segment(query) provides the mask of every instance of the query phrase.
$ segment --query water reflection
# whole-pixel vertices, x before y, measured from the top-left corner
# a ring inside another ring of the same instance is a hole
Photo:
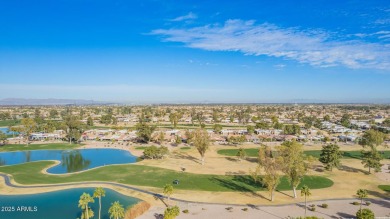
[[[62,166],[65,167],[68,173],[75,172],[87,169],[91,163],[91,161],[83,158],[82,154],[78,150],[76,151],[66,152],[62,154]]]
[[[5,160],[3,160],[0,156],[0,166],[6,165],[5,164]]]
[[[25,151],[24,154],[25,158],[25,162],[30,162],[31,160],[31,151]]]

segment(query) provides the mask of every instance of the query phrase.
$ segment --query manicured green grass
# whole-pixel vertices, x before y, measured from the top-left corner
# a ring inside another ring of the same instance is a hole
[[[144,150],[149,147],[146,146],[136,146],[135,149],[138,150]]]
[[[361,152],[359,151],[343,151],[343,159],[361,159]],[[223,149],[216,152],[219,154],[227,156],[236,156],[238,149]],[[248,149],[244,149],[248,157],[257,157],[258,155],[258,149],[256,148],[250,148]],[[310,150],[308,151],[304,151],[305,154],[308,155],[312,156],[316,158],[320,158],[321,150]],[[390,159],[390,151],[383,151],[382,157],[385,159]]]
[[[191,147],[181,147],[180,150],[187,150],[191,149]]]
[[[343,159],[361,159],[361,151],[342,151]],[[313,150],[309,151],[305,151],[304,153],[308,155],[310,155],[314,157],[319,158],[321,153],[321,151],[319,150]],[[383,154],[381,154],[384,159],[390,159],[390,151],[381,151],[379,152]]]
[[[195,174],[154,167],[128,164],[124,165],[115,165],[107,166],[75,174],[58,176],[42,174],[40,171],[44,168],[53,163],[52,161],[41,161],[10,166],[0,167],[0,172],[7,173],[13,175],[15,182],[23,184],[52,184],[72,182],[105,181],[116,182],[126,184],[162,188],[165,184],[170,183],[177,178],[180,182],[179,185],[173,185],[178,189],[189,190],[212,191],[232,191],[251,192],[261,190],[265,190],[262,185],[253,181],[251,177],[246,175],[240,176],[221,175],[199,174]],[[308,185],[312,189],[325,188],[333,185],[333,181],[327,178],[318,176],[309,176],[304,178],[299,188],[304,184]],[[291,190],[286,178],[282,178],[280,185],[278,186],[278,190]]]
[[[379,185],[378,188],[386,192],[389,192],[390,194],[390,185]]]
[[[22,144],[9,144],[4,146],[0,146],[0,152],[15,151],[38,150],[50,150],[55,149],[59,150],[66,149],[73,149],[77,147],[80,147],[80,144],[57,143],[51,143],[49,144],[28,144],[30,145]]]
[[[223,150],[218,150],[217,153],[222,155],[229,156],[236,156],[238,151],[238,149],[221,149]],[[259,149],[257,148],[247,148],[249,149],[244,149],[245,152],[248,157],[257,157]]]
[[[0,127],[6,127],[11,126],[18,125],[20,124],[20,120],[0,120]]]

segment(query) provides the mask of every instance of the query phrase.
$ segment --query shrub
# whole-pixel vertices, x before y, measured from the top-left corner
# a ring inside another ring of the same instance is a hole
[[[369,209],[360,209],[362,210],[358,210],[356,214],[357,219],[374,219],[375,217],[374,213]]]
[[[320,206],[323,208],[328,208],[328,204],[324,203]]]
[[[356,201],[352,202],[353,205],[360,205],[360,203]]]
[[[371,202],[370,201],[366,201],[365,204],[366,206],[370,206],[371,204]]]
[[[228,207],[224,209],[231,211],[233,208],[234,207]]]
[[[190,212],[189,211],[188,209],[184,209],[186,210],[181,211],[186,214]]]
[[[243,208],[242,211],[248,211],[248,208]]]
[[[168,207],[164,212],[164,219],[174,219],[180,214],[180,210],[178,206],[174,206],[172,207]]]
[[[127,209],[125,217],[127,219],[134,219],[139,216],[146,212],[151,206],[148,202],[142,201],[131,207]]]
[[[159,147],[154,146],[150,146],[146,148],[145,149],[143,153],[145,158],[148,159],[160,159],[162,158],[169,153],[169,151],[167,147],[163,146]]]
[[[307,209],[314,212],[316,209],[316,207],[314,205],[313,207],[310,207]]]

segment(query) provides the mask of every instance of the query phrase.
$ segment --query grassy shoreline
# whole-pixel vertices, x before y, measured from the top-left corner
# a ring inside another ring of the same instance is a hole
[[[41,170],[53,164],[53,161],[39,161],[41,162],[26,163],[17,165],[0,167],[0,172],[12,175],[16,182],[22,184],[54,184],[76,182],[101,181],[110,182],[114,182],[131,185],[146,186],[160,188],[176,179],[180,181],[179,185],[174,185],[176,189],[187,190],[209,191],[222,192],[230,192],[234,191],[241,192],[251,192],[267,190],[259,184],[255,182],[248,175],[223,175],[197,174],[175,171],[162,168],[139,165],[133,165],[129,164],[123,165],[107,166],[80,173],[68,175],[53,175],[43,174]],[[306,184],[312,189],[317,189],[330,187],[333,185],[333,181],[325,177],[317,176],[307,176],[302,181],[301,185]],[[291,186],[288,183],[287,179],[283,177],[280,184],[277,189],[281,191],[291,190]]]
[[[58,143],[49,143],[47,144],[28,144],[30,145],[22,144],[11,144],[5,145],[0,147],[0,152],[23,151],[34,150],[63,150],[74,149],[79,147],[83,145],[78,144]]]
[[[361,152],[359,151],[342,151],[343,155],[343,159],[361,159]],[[218,154],[226,156],[236,156],[238,149],[222,149],[217,151]],[[248,149],[244,149],[248,157],[257,157],[258,155],[258,148],[246,148]],[[321,150],[308,150],[303,152],[307,155],[309,155],[315,157],[315,158],[319,158],[321,153]],[[382,157],[385,159],[390,159],[390,151],[383,151]]]

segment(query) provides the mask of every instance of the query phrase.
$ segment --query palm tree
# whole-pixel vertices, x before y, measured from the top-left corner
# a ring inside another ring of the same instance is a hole
[[[363,189],[359,189],[356,194],[357,194],[358,198],[361,200],[360,207],[360,212],[362,208],[362,205],[363,199],[367,197],[368,195],[367,190]]]
[[[79,203],[78,206],[79,207],[86,212],[86,219],[88,219],[93,216],[91,214],[90,216],[90,212],[93,210],[90,211],[88,205],[90,203],[94,203],[94,199],[90,196],[91,195],[87,193],[83,193],[80,197]]]
[[[301,196],[305,196],[305,214],[304,218],[306,218],[307,204],[307,196],[310,196],[311,195],[310,188],[306,185],[304,185],[301,189]]]
[[[112,218],[117,219],[124,218],[125,214],[125,212],[123,206],[118,202],[120,201],[114,201],[116,202],[112,203],[110,208],[109,209],[110,219]]]
[[[166,184],[163,189],[163,191],[164,195],[168,196],[168,202],[170,202],[170,196],[172,195],[173,191],[173,186],[170,184]]]
[[[94,192],[93,196],[94,198],[98,198],[99,200],[99,219],[101,218],[101,197],[105,197],[105,190],[101,187],[97,187]]]

